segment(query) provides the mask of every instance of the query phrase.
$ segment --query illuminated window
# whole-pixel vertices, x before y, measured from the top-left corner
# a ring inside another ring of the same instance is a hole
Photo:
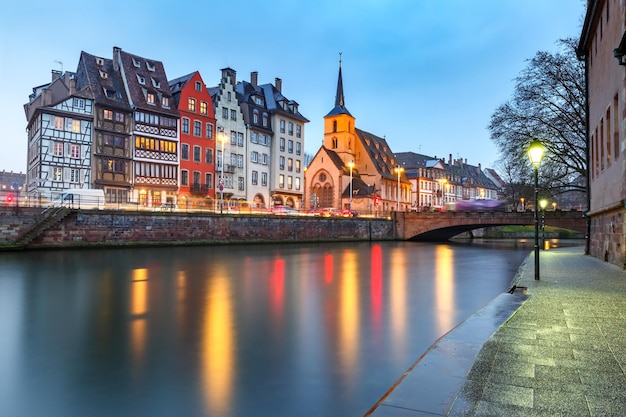
[[[188,110],[192,112],[195,112],[196,110],[196,100],[193,98],[188,98]]]
[[[72,132],[76,132],[79,133],[80,131],[80,120],[72,120],[72,123],[71,128]]]
[[[284,188],[284,177],[286,177],[282,174],[280,174],[279,177],[279,182],[278,186],[281,188]]]
[[[63,156],[63,143],[61,142],[55,142],[53,146],[53,155],[56,156]]]
[[[148,104],[152,104],[153,106],[155,103],[155,95],[152,93],[147,93],[147,97],[146,99]]]
[[[62,117],[55,116],[54,118],[55,128],[59,130],[63,130],[64,128],[64,118]]]
[[[62,168],[60,167],[54,167],[53,170],[53,181],[62,181]]]
[[[70,147],[70,157],[76,159],[80,158],[80,145],[74,144],[73,143]]]
[[[207,102],[203,101],[201,101],[200,104],[200,113],[203,115],[207,115],[208,113],[208,107]]]
[[[169,108],[169,98],[164,96],[163,96],[161,100],[161,103],[163,107]]]

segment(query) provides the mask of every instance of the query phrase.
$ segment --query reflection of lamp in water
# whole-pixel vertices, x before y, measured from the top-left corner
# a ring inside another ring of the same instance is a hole
[[[539,205],[541,209],[541,219],[542,239],[542,246],[545,251],[546,247],[545,234],[545,209],[548,203],[546,199],[543,199],[539,201]]]

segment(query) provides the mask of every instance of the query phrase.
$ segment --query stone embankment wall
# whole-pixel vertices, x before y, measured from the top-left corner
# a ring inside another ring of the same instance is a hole
[[[145,245],[172,245],[269,242],[299,242],[353,240],[389,240],[393,238],[394,229],[392,221],[383,219],[316,218],[310,217],[235,215],[217,215],[186,213],[166,213],[110,211],[82,211],[70,213],[58,223],[43,231],[26,246],[30,248],[104,246]],[[37,214],[21,211],[18,215],[7,213],[5,209],[4,216],[0,215],[0,244],[6,245],[11,243],[35,224]]]

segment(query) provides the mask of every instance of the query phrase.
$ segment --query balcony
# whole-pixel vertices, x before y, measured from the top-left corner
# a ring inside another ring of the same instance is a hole
[[[210,185],[198,183],[194,183],[190,185],[190,193],[195,196],[204,196],[208,194],[209,186]]]

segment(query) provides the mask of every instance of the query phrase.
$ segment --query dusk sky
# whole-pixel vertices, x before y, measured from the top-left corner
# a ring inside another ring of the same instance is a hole
[[[250,72],[258,70],[261,85],[281,77],[283,95],[298,102],[301,113],[311,121],[305,127],[305,151],[315,155],[323,140],[323,117],[334,107],[339,55],[342,51],[345,105],[356,119],[356,127],[385,138],[393,152],[415,152],[431,156],[463,158],[470,164],[491,167],[499,157],[487,130],[491,115],[498,106],[512,97],[515,78],[537,51],[555,51],[558,38],[578,37],[585,11],[585,0],[323,0],[316,1],[274,0],[267,2],[249,0],[152,2],[111,0],[103,2],[33,0],[0,4],[0,81],[3,91],[0,103],[0,170],[26,172],[27,135],[23,108],[33,87],[50,82],[51,70],[75,71],[81,51],[111,59],[114,45],[133,54],[163,62],[169,80],[198,70],[209,87],[218,85],[221,68],[230,67],[237,71],[237,79],[250,81]]]

